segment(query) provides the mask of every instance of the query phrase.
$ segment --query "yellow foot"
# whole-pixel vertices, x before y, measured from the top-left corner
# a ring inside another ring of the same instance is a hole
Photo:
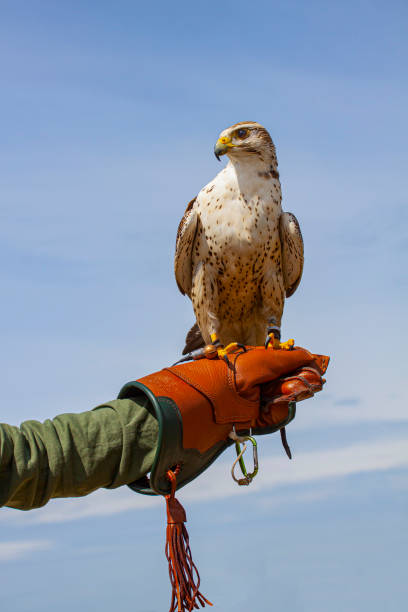
[[[295,342],[294,339],[290,339],[285,342],[281,343],[279,343],[279,348],[283,350],[292,350],[294,346]]]
[[[206,349],[208,353],[207,357],[214,358],[215,356],[228,362],[228,354],[235,352],[239,348],[245,348],[242,344],[235,342],[231,342],[225,347],[221,344],[216,333],[213,334],[211,334],[211,345],[207,345]]]
[[[217,352],[218,352],[218,357],[221,358],[225,359],[226,356],[231,353],[236,352],[237,347],[238,348],[243,348],[245,347],[241,344],[236,342],[231,342],[233,343],[229,343],[226,347],[219,348]]]
[[[290,339],[285,342],[281,343],[273,334],[274,333],[270,333],[267,337],[265,344],[265,348],[271,348],[277,350],[292,350],[294,346],[294,339]]]

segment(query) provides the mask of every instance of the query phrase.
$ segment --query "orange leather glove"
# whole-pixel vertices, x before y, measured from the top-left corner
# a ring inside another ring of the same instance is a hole
[[[234,427],[237,432],[246,433],[251,429],[254,434],[270,433],[281,429],[295,416],[289,412],[289,402],[296,402],[311,396],[322,388],[324,381],[322,377],[330,359],[325,356],[312,354],[305,349],[296,347],[292,350],[277,350],[260,347],[246,347],[228,355],[229,363],[219,359],[203,359],[170,367],[125,385],[119,394],[119,398],[143,396],[148,398],[159,422],[159,440],[149,482],[132,483],[131,488],[142,493],[158,493],[166,495],[170,492],[170,484],[166,476],[167,470],[179,466],[177,481],[178,488],[185,485],[208,467],[233,441],[228,437]]]

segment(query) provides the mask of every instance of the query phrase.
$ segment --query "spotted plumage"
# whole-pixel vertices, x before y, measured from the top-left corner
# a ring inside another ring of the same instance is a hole
[[[275,147],[267,130],[255,122],[242,122],[222,131],[215,147],[216,156],[228,154],[229,163],[189,204],[178,229],[175,259],[175,274],[179,290],[191,298],[198,326],[189,332],[184,353],[211,341],[211,334],[216,333],[223,345],[233,342],[258,345],[264,342],[268,325],[273,319],[280,328],[285,297],[292,295],[300,282],[303,266],[303,243],[299,225],[294,214],[281,212],[281,191]]]

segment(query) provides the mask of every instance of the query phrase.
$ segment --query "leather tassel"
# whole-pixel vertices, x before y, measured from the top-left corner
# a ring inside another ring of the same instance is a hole
[[[191,612],[194,608],[205,607],[205,604],[212,605],[199,591],[200,577],[191,555],[188,532],[184,524],[187,520],[184,508],[175,497],[177,468],[175,472],[168,470],[167,476],[171,482],[171,494],[166,496],[167,518],[166,546],[165,551],[169,566],[169,574],[172,587],[172,599],[169,612]]]

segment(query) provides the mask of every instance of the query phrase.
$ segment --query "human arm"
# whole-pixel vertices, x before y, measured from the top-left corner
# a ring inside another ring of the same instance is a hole
[[[62,414],[43,423],[31,420],[25,422],[19,427],[4,424],[0,424],[0,506],[7,506],[23,510],[28,510],[45,505],[51,498],[84,496],[101,487],[115,488],[138,479],[149,471],[155,454],[158,428],[157,421],[151,412],[148,401],[141,398],[135,399],[129,398],[109,402],[92,410],[77,414]]]
[[[124,386],[118,399],[81,414],[63,414],[45,422],[27,421],[19,427],[0,425],[0,504],[24,510],[40,507],[55,497],[83,496],[101,487],[113,488],[128,484],[137,492],[168,494],[169,484],[166,475],[168,469],[180,464],[178,487],[183,486],[198,476],[233,442],[229,435],[235,426],[237,432],[252,429],[255,435],[281,430],[295,415],[289,404],[311,396],[322,388],[324,381],[321,377],[327,367],[328,359],[298,348],[292,351],[268,350],[258,347],[249,347],[229,355],[228,365],[222,360],[205,359],[165,369]],[[145,478],[150,471],[150,483]]]

